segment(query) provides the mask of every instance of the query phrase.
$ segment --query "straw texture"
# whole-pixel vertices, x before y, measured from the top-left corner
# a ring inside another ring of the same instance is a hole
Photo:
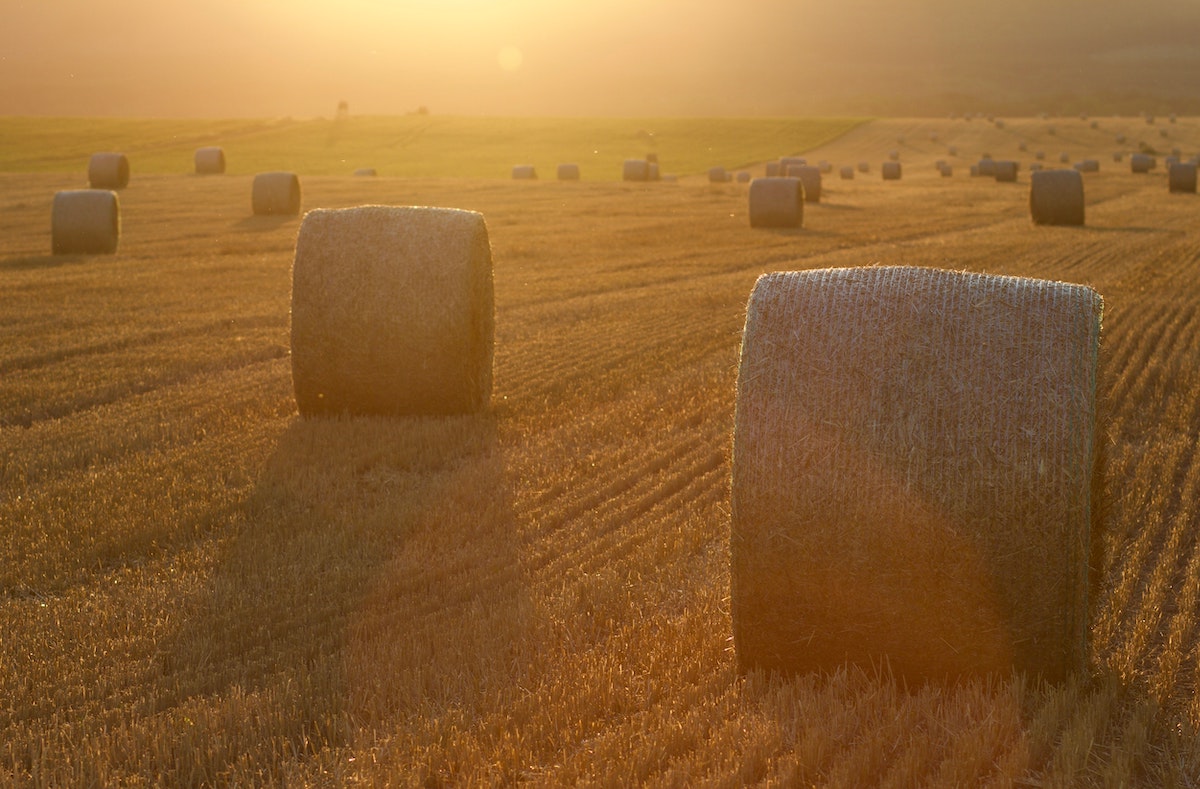
[[[883,180],[900,180],[902,175],[902,168],[900,162],[890,161],[882,164],[881,169]]]
[[[194,167],[196,175],[203,175],[224,174],[226,169],[226,161],[223,149],[219,147],[203,147],[196,150],[194,154]]]
[[[115,192],[106,190],[69,190],[56,193],[53,200],[51,222],[52,254],[110,254],[116,252],[120,234],[120,215],[118,198]]]
[[[130,167],[127,157],[121,153],[110,153],[106,152],[93,154],[90,158],[88,169],[88,181],[91,189],[109,190],[126,188],[130,179]]]
[[[708,179],[710,183],[725,183],[731,181],[731,176],[723,166],[714,166],[709,169],[708,174]]]
[[[622,179],[625,181],[645,181],[649,180],[650,163],[644,159],[628,159],[623,162]]]
[[[1017,162],[1010,160],[1000,160],[993,163],[993,171],[994,177],[997,182],[1016,182],[1017,178],[1018,168]]]
[[[809,203],[820,203],[822,188],[822,175],[819,167],[804,165],[792,165],[787,168],[785,176],[797,178],[801,181],[804,189],[805,201]]]
[[[1148,173],[1153,169],[1155,162],[1154,157],[1147,154],[1135,153],[1130,155],[1131,172],[1139,174]]]
[[[532,165],[517,165],[512,168],[511,174],[513,179],[520,180],[536,180],[538,177],[536,172],[536,168]]]
[[[252,210],[255,215],[284,215],[293,216],[300,213],[301,203],[301,188],[298,176],[288,172],[272,172],[257,174],[252,183]]]
[[[754,178],[751,182],[748,192],[750,224],[752,228],[794,228],[803,226],[804,187],[799,178],[783,177]]]
[[[580,180],[580,168],[578,164],[572,163],[562,163],[557,166],[557,180],[565,180],[576,181]]]
[[[368,168],[359,168],[354,171],[352,175],[359,177],[377,177],[378,173],[376,168],[366,167]]]
[[[1174,193],[1197,193],[1197,167],[1194,163],[1181,163],[1172,164],[1168,170],[1169,192]]]
[[[731,594],[734,643],[739,667],[800,671],[833,668],[845,662],[871,666],[886,660],[896,675],[916,680],[1023,671],[1055,680],[1085,666],[1096,370],[1102,300],[1090,288],[1033,280],[903,267],[816,270],[765,275],[758,280],[749,302],[738,379],[732,473]]]
[[[471,412],[486,407],[491,392],[494,325],[492,265],[488,234],[482,214],[445,208],[364,206],[350,209],[311,211],[306,215],[298,235],[294,265],[291,310],[292,367],[296,399],[301,414],[437,414]]]
[[[1036,224],[1079,226],[1084,224],[1085,218],[1084,188],[1081,172],[1073,170],[1042,170],[1031,173],[1030,200],[1031,220]]]

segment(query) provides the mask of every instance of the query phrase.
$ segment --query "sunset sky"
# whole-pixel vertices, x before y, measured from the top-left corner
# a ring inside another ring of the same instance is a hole
[[[0,113],[50,115],[227,116],[329,116],[342,99],[357,113],[398,114],[423,105],[438,113],[549,115],[695,115],[921,111],[978,94],[980,107],[1037,94],[1191,96],[1200,61],[1200,1],[1144,0],[1136,4],[1106,0],[904,0],[297,0],[216,0],[186,4],[161,0],[6,0],[0,36]]]

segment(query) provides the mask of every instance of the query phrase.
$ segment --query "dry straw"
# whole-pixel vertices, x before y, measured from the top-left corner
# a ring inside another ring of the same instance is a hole
[[[994,177],[997,182],[1017,182],[1018,166],[1017,162],[1010,160],[1000,160],[993,163],[993,173]]]
[[[1030,208],[1032,221],[1037,224],[1080,226],[1084,224],[1085,216],[1084,189],[1081,172],[1073,170],[1042,170],[1031,173]]]
[[[196,175],[207,175],[224,174],[226,169],[226,160],[224,150],[219,147],[201,147],[194,152],[194,170]]]
[[[869,163],[865,161],[861,161],[857,164],[857,168],[860,173],[869,173],[870,169]]]
[[[979,176],[990,177],[995,177],[995,161],[988,157],[983,157],[977,164]]]
[[[787,167],[786,176],[797,178],[801,181],[804,189],[805,201],[809,203],[820,203],[822,191],[822,178],[820,168],[806,165],[794,165]]]
[[[1189,162],[1180,162],[1170,166],[1168,173],[1169,193],[1197,193],[1197,165]]]
[[[354,171],[352,175],[359,177],[377,177],[378,174],[376,168],[359,168]]]
[[[306,214],[298,235],[293,271],[291,326],[293,381],[300,414],[435,414],[473,412],[486,406],[491,392],[494,324],[492,264],[487,229],[482,214],[454,209],[415,207],[366,206],[336,210],[318,209]]]
[[[513,179],[520,180],[537,180],[536,168],[532,165],[517,165],[512,168],[511,174]]]
[[[708,170],[708,179],[710,183],[726,183],[731,180],[731,176],[723,166],[714,166]]]
[[[257,174],[252,183],[252,210],[255,215],[282,215],[293,216],[300,213],[301,203],[301,190],[299,178],[296,174],[288,172],[272,172]]]
[[[1154,168],[1155,162],[1154,157],[1147,154],[1139,153],[1130,154],[1130,160],[1131,172],[1139,174],[1148,173]]]
[[[56,255],[67,254],[110,254],[116,252],[120,234],[120,214],[118,197],[114,191],[90,189],[61,191],[54,195],[51,220],[52,253]]]
[[[557,180],[565,180],[576,181],[580,180],[580,169],[578,164],[572,163],[563,163],[558,165],[557,170]]]
[[[900,180],[902,175],[902,168],[900,162],[892,161],[882,163],[881,171],[883,180]]]
[[[649,180],[650,163],[644,159],[627,159],[623,162],[622,173],[622,179],[625,181],[645,181]]]
[[[1073,167],[1082,173],[1095,173],[1100,171],[1100,165],[1098,160],[1094,159],[1085,159],[1074,164]]]
[[[853,167],[847,165],[840,168],[839,172],[842,180],[852,180],[855,176],[855,171]]]
[[[90,158],[88,169],[88,179],[89,185],[92,189],[105,190],[122,189],[128,185],[130,178],[130,167],[127,157],[121,153],[110,153],[106,152],[93,154]]]
[[[755,228],[797,228],[803,226],[804,188],[800,179],[789,177],[768,177],[752,179],[748,191],[750,227]]]
[[[886,661],[898,676],[918,680],[1021,671],[1056,680],[1084,667],[1087,649],[1088,585],[1096,373],[1102,299],[1088,287],[1035,280],[905,267],[879,267],[776,273],[759,278],[749,302],[740,360],[732,463],[731,600],[734,641],[739,667],[799,671],[833,669],[843,664],[878,665]]]

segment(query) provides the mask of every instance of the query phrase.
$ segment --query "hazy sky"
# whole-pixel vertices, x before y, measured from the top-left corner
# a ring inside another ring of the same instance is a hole
[[[0,0],[4,8],[0,37],[0,114],[234,116],[330,116],[341,99],[357,113],[396,114],[424,105],[435,112],[465,114],[789,114],[836,111],[893,112],[887,104],[919,109],[947,96],[982,94],[979,103],[1041,92],[1134,91],[1192,94],[1200,65],[1200,0],[815,0],[209,0],[198,4],[171,0]]]

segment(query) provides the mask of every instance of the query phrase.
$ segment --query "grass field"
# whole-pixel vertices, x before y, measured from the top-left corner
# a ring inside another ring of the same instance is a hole
[[[485,213],[494,250],[496,301],[495,389],[489,413],[455,418],[299,420],[291,395],[288,325],[290,267],[299,220],[250,216],[248,170],[217,178],[182,175],[199,135],[178,148],[179,168],[149,175],[133,157],[134,180],[121,194],[122,243],[116,256],[51,257],[48,210],[55,190],[80,187],[84,163],[59,169],[5,159],[0,184],[0,783],[21,785],[455,785],[1200,786],[1200,396],[1200,197],[1168,194],[1163,170],[1140,177],[1111,162],[1114,135],[1200,150],[1200,120],[1150,127],[1140,120],[1058,121],[1052,137],[1040,121],[1015,119],[1001,131],[981,121],[875,120],[808,150],[809,158],[872,165],[850,182],[831,178],[799,231],[750,230],[745,187],[688,176],[673,184],[513,182],[498,174],[368,179],[329,175],[325,157],[301,170],[306,208],[378,203],[455,206]],[[882,673],[851,669],[786,678],[736,673],[729,616],[729,466],[736,368],[746,300],[757,276],[766,271],[878,263],[921,265],[1057,279],[1093,285],[1105,298],[1101,395],[1106,409],[1101,591],[1094,603],[1090,673],[1057,686],[1012,677],[903,689]],[[1027,161],[1039,150],[1102,158],[1102,172],[1086,177],[1088,227],[1033,227],[1028,220],[1028,172],[1012,185],[965,176],[980,151]],[[730,150],[727,159],[678,152],[680,173],[756,160]],[[901,150],[904,180],[881,182],[878,167],[892,148]],[[946,180],[932,166],[943,157],[957,168]]]

